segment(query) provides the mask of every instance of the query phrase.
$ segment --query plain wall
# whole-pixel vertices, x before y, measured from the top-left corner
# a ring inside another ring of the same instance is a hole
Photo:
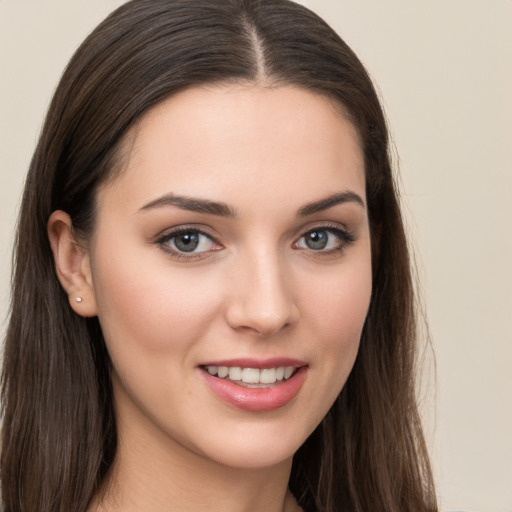
[[[302,2],[323,16],[353,48],[368,68],[381,92],[396,147],[396,159],[400,166],[403,186],[402,193],[416,255],[437,363],[437,379],[424,380],[425,402],[423,406],[441,503],[444,509],[493,512],[512,512],[512,235],[512,2],[508,0],[365,0],[311,0]],[[23,181],[51,94],[68,59],[84,37],[110,10],[124,2],[116,0],[0,0],[0,315],[3,320],[8,311],[11,248],[17,209]]]

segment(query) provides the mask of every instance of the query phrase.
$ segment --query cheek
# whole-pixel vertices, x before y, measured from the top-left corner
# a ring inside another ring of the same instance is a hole
[[[355,252],[345,266],[341,265],[335,270],[327,272],[312,279],[303,280],[302,291],[303,309],[310,318],[310,322],[318,333],[322,333],[321,339],[333,340],[334,345],[343,345],[343,339],[348,342],[359,341],[362,328],[368,311],[372,290],[371,261],[368,243],[368,250]]]
[[[330,294],[324,294],[316,303],[316,307],[319,312],[319,318],[324,327],[327,332],[326,339],[338,339],[338,344],[342,349],[345,342],[354,345],[358,344],[368,309],[371,295],[371,281],[365,281],[356,280],[358,286],[349,287],[345,281],[336,288],[331,290]]]
[[[93,270],[96,299],[98,304],[99,318],[108,347],[120,343],[125,347],[131,344],[143,350],[158,352],[168,350],[177,350],[186,346],[199,337],[208,324],[217,316],[219,307],[218,286],[211,276],[194,275],[193,271],[173,268],[169,265],[162,264],[163,257],[158,254],[147,256],[147,250],[144,258],[138,257],[133,251],[116,255],[116,248],[108,252],[109,258],[98,258]]]
[[[351,371],[357,355],[361,335],[370,302],[372,287],[370,258],[368,251],[368,256],[364,255],[353,264],[340,268],[338,272],[334,272],[309,287],[314,289],[314,293],[309,293],[308,306],[302,309],[307,313],[311,339],[317,342],[315,361],[317,368],[321,368],[321,386],[327,390],[324,399],[325,412],[336,398],[344,385]]]

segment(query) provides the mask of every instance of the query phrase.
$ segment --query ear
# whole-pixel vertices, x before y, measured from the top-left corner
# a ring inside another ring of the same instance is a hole
[[[79,243],[75,237],[70,216],[65,211],[57,210],[50,216],[47,226],[49,240],[52,250],[58,278],[63,288],[68,294],[70,305],[77,314],[84,317],[97,316],[97,307],[91,270],[89,251],[84,245]]]

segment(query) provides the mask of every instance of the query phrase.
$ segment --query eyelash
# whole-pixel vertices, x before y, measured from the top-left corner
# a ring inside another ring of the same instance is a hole
[[[205,258],[205,254],[213,251],[204,251],[196,253],[188,253],[173,249],[168,245],[170,241],[180,236],[180,235],[191,234],[201,235],[206,237],[218,246],[222,246],[212,235],[196,227],[188,227],[184,226],[171,231],[165,234],[156,240],[156,244],[160,246],[164,251],[170,254],[174,257],[181,260],[193,260]]]
[[[327,257],[332,256],[337,253],[337,254],[341,253],[356,241],[355,233],[346,229],[342,229],[337,225],[328,225],[319,225],[307,230],[299,237],[298,241],[294,243],[294,247],[306,236],[314,232],[323,231],[335,235],[340,241],[337,247],[326,250],[317,250],[306,248],[295,247],[298,249],[307,250],[313,255],[317,257]]]
[[[301,250],[308,250],[316,256],[327,256],[343,252],[345,249],[356,241],[356,237],[354,233],[346,229],[342,229],[336,225],[320,225],[305,231],[293,245],[294,248]],[[162,250],[170,254],[177,259],[190,261],[204,258],[210,253],[220,249],[216,249],[209,251],[201,251],[196,253],[192,252],[188,253],[173,249],[168,245],[170,241],[182,235],[188,234],[201,235],[208,238],[211,242],[221,247],[221,245],[211,234],[196,227],[187,227],[185,226],[171,231],[163,235],[156,240],[156,244],[160,246]],[[319,250],[297,247],[296,246],[305,236],[316,231],[323,231],[335,235],[340,241],[340,246],[326,250]]]

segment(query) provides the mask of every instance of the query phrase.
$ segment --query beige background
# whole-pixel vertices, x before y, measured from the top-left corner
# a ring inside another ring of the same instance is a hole
[[[365,0],[304,0],[305,4],[324,16],[361,57],[379,86],[387,112],[402,173],[403,194],[417,259],[437,361],[437,384],[428,380],[424,406],[441,502],[444,509],[495,512],[512,512],[512,226],[512,2],[508,0]],[[8,302],[11,247],[17,207],[24,177],[51,93],[65,64],[80,41],[121,0],[0,0],[0,314],[4,331]]]

